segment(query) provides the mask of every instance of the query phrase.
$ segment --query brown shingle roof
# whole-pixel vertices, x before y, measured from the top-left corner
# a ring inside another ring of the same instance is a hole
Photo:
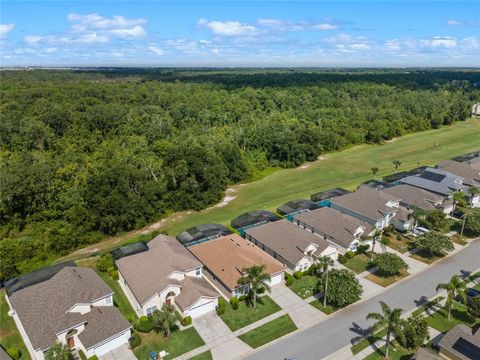
[[[91,311],[83,315],[83,318],[87,321],[87,325],[84,331],[79,334],[79,339],[85,347],[87,349],[97,344],[102,341],[110,338],[120,333],[125,331],[131,327],[130,323],[125,319],[118,309],[113,306],[103,306],[99,307],[92,307]]]
[[[477,330],[474,334],[472,329],[465,325],[459,324],[446,333],[438,343],[439,347],[443,348],[456,355],[461,359],[470,360],[471,358],[463,355],[455,350],[454,346],[456,342],[460,339],[466,340],[468,342],[474,347],[480,348],[480,330]]]
[[[442,196],[420,188],[410,185],[402,184],[383,190],[386,193],[399,198],[401,202],[409,206],[416,207],[423,210],[428,211],[436,209],[435,204],[437,203],[441,204],[445,198]]]
[[[177,280],[167,278],[172,272],[176,271],[185,272],[202,266],[200,262],[186,250],[184,246],[178,242],[175,238],[164,235],[159,235],[148,243],[149,250],[148,251],[122,258],[116,261],[117,266],[121,274],[128,284],[129,287],[140,304],[144,303],[157,293],[160,292],[170,285],[181,285]]]
[[[75,304],[84,303],[90,303],[109,295],[112,291],[91,268],[65,267],[50,279],[38,284],[17,291],[10,297],[10,301],[18,316],[34,348],[44,350],[50,347],[57,339],[56,334],[76,325],[83,324],[87,318],[79,313],[67,313]]]
[[[438,168],[448,172],[452,173],[461,177],[464,179],[463,182],[466,185],[472,186],[476,186],[476,187],[480,186],[480,171],[474,168],[471,163],[465,162],[459,162],[452,160],[446,160],[438,163]]]
[[[182,282],[182,290],[180,294],[175,299],[175,303],[184,311],[196,302],[199,298],[204,297],[217,298],[219,295],[208,282],[204,279],[200,277],[195,277],[187,276]]]
[[[386,204],[390,201],[394,202],[401,200],[397,197],[391,195],[379,189],[374,189],[365,186],[360,188],[355,192],[349,194],[333,198],[331,202],[338,205],[374,220],[378,221],[385,217],[386,214],[396,210],[395,208],[389,207]]]
[[[249,241],[236,234],[231,234],[200,244],[192,246],[188,248],[205,266],[211,272],[225,285],[231,289],[233,289],[238,286],[238,281],[242,276],[242,269],[257,265],[266,265],[266,272],[271,275],[279,272],[284,269],[281,263],[271,257]]]
[[[276,222],[263,225],[246,230],[246,233],[260,242],[293,264],[295,264],[303,258],[306,248],[313,243],[318,245],[317,253],[323,252],[329,245],[327,241],[316,235],[299,227],[288,220],[284,219]]]
[[[295,216],[295,218],[313,229],[326,235],[328,239],[330,239],[347,249],[356,238],[354,234],[359,227],[363,227],[365,235],[371,232],[371,225],[334,209],[325,207]]]

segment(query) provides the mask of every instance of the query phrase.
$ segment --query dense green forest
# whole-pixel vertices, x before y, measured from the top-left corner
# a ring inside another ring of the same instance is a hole
[[[248,179],[267,166],[293,167],[316,159],[322,153],[361,143],[377,143],[408,133],[434,128],[467,119],[472,103],[480,98],[480,73],[464,71],[303,71],[297,70],[243,71],[148,69],[99,69],[87,71],[1,71],[0,114],[0,192],[0,280],[5,280],[82,246],[96,242],[105,236],[143,226],[165,212],[189,209],[199,210],[219,201],[228,184]]]

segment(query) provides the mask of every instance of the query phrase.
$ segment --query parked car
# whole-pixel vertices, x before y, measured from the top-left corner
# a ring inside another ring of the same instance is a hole
[[[424,235],[430,232],[429,231],[429,230],[423,227],[417,227],[413,230],[413,234],[418,236],[420,235]]]

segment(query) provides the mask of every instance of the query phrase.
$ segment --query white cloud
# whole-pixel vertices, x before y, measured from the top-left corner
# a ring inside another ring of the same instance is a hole
[[[136,26],[144,25],[147,23],[146,19],[139,18],[137,19],[128,19],[122,16],[115,16],[111,19],[103,17],[96,13],[88,14],[84,14],[71,13],[66,17],[72,24],[72,30],[80,32],[91,30],[107,30],[130,29]]]
[[[447,48],[453,48],[457,46],[457,43],[455,38],[451,37],[435,37],[432,39],[422,39],[420,40],[420,44],[427,47],[438,48],[442,47]]]
[[[450,20],[449,20],[445,23],[449,26],[462,26],[464,22],[452,19]]]
[[[138,25],[131,28],[123,29],[117,29],[109,30],[109,34],[111,34],[121,38],[126,38],[130,37],[135,38],[142,37],[146,35],[145,29],[141,26]]]
[[[149,46],[148,49],[155,53],[155,54],[160,56],[164,54],[163,50],[158,47],[154,46]]]
[[[224,22],[218,21],[209,21],[202,18],[198,21],[198,25],[210,29],[213,33],[217,35],[230,36],[241,36],[252,35],[257,32],[257,28],[252,25],[242,23],[238,21],[228,21]]]
[[[15,24],[11,23],[9,24],[0,24],[0,38],[5,38],[8,34],[9,33],[15,28]]]
[[[480,47],[480,42],[476,37],[472,36],[471,37],[467,37],[462,39],[460,42],[460,44],[462,48],[471,49],[479,49]]]
[[[333,24],[323,23],[324,24],[319,24],[312,26],[312,29],[317,30],[325,31],[326,30],[333,30],[338,29],[338,25]]]
[[[453,19],[449,19],[451,20],[447,20],[446,24],[447,26],[464,27],[480,27],[480,21],[468,21]]]
[[[39,43],[43,38],[42,36],[30,35],[24,37],[24,40],[26,43],[31,45]]]

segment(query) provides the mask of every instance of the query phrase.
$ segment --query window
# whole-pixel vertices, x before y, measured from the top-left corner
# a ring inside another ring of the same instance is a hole
[[[112,305],[112,296],[110,296],[106,298],[105,301],[106,305]]]
[[[196,270],[196,274],[197,276],[201,275],[201,268],[197,268]]]
[[[152,316],[155,311],[157,311],[157,306],[153,306],[146,309],[147,316]]]

